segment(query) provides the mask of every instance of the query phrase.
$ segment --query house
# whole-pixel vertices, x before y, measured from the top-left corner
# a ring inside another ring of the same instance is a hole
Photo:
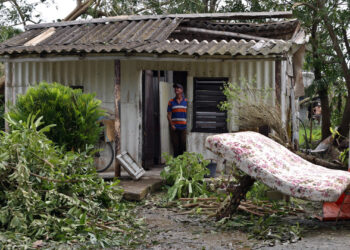
[[[229,130],[236,131],[240,129],[232,122],[228,122],[226,113],[218,110],[217,105],[224,97],[221,90],[224,82],[238,82],[243,78],[255,83],[257,88],[270,88],[274,90],[273,104],[281,106],[283,122],[292,124],[292,130],[296,131],[297,100],[303,93],[303,83],[301,70],[306,38],[298,20],[292,18],[292,12],[261,12],[255,13],[183,14],[176,15],[125,16],[32,25],[26,26],[24,32],[0,44],[0,55],[5,65],[5,101],[15,102],[17,94],[25,93],[29,87],[41,81],[54,82],[82,88],[84,92],[95,92],[115,121],[116,141],[117,151],[128,151],[137,162],[147,167],[159,163],[162,152],[171,151],[166,110],[168,100],[173,97],[172,82],[178,82],[184,84],[186,96],[189,100],[187,150],[202,153],[207,159],[214,156],[204,148],[204,140],[209,135]]]

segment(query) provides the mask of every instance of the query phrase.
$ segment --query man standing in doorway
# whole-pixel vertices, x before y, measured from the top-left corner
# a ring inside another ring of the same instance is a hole
[[[167,117],[170,125],[171,131],[171,137],[173,145],[174,151],[174,158],[182,154],[186,151],[186,128],[187,123],[186,119],[187,115],[187,100],[184,96],[184,92],[182,84],[174,84],[175,97],[169,100],[168,107],[168,113]]]

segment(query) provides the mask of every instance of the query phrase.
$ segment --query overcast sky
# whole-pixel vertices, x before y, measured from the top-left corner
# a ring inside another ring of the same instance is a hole
[[[42,20],[43,18],[43,22],[52,22],[58,19],[62,19],[64,18],[75,8],[76,4],[76,0],[56,0],[54,5],[52,5],[52,4],[48,6],[42,5],[38,6],[37,10],[41,15]]]

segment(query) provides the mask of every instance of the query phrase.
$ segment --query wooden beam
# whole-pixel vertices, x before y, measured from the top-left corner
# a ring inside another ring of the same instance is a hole
[[[249,35],[233,32],[220,31],[205,29],[200,28],[184,27],[180,27],[178,28],[182,31],[197,33],[199,33],[207,35],[214,35],[230,37],[242,39],[256,40],[257,41],[263,40],[268,41],[273,40],[275,39],[272,39],[256,36]]]
[[[275,91],[276,101],[276,105],[280,106],[281,104],[281,60],[276,60],[275,63]]]
[[[115,154],[118,155],[121,153],[121,129],[120,112],[121,84],[121,65],[120,60],[115,60],[114,66],[115,68],[115,85],[114,89],[115,103]],[[115,177],[120,177],[121,173],[120,163],[116,160],[115,161]]]

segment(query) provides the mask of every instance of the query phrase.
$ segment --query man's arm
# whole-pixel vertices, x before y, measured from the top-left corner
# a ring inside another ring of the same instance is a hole
[[[172,129],[172,130],[176,130],[175,126],[172,124],[172,122],[171,118],[172,112],[168,112],[167,114],[167,118]]]

